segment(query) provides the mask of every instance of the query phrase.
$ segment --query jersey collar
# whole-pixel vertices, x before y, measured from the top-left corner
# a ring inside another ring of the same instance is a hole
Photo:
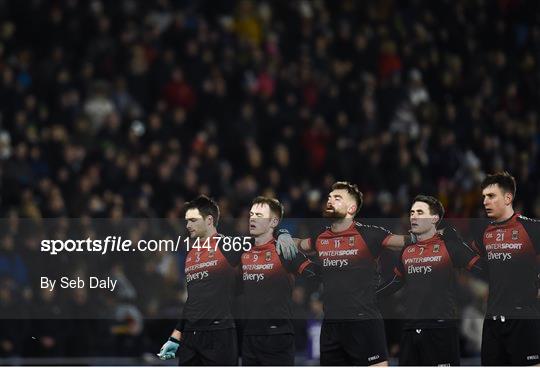
[[[516,217],[520,215],[520,213],[516,212],[514,212],[514,214],[508,218],[504,220],[500,221],[491,221],[490,224],[496,226],[503,225],[509,222],[515,218]]]
[[[429,245],[429,243],[436,239],[437,239],[441,236],[437,233],[435,233],[433,237],[420,241],[419,241],[416,243],[415,244],[419,246],[425,247],[425,246]]]
[[[346,233],[347,232],[351,231],[352,228],[353,230],[356,225],[357,224],[354,218],[350,226],[344,230],[337,232],[333,231],[330,224],[327,228],[327,230],[331,233],[337,235]]]

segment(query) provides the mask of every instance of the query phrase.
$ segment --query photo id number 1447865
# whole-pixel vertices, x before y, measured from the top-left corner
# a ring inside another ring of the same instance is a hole
[[[248,236],[242,237],[215,236],[203,239],[199,238],[185,238],[184,242],[187,251],[194,249],[200,251],[205,249],[217,251],[218,248],[226,252],[234,251],[236,252],[243,251],[247,251],[251,250],[252,246],[252,238]]]

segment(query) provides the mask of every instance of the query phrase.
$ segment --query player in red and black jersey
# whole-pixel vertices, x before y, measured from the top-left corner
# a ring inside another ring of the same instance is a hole
[[[406,284],[404,305],[406,321],[403,328],[400,347],[399,365],[427,365],[432,366],[460,364],[459,335],[457,325],[456,280],[454,268],[460,268],[481,272],[482,268],[480,256],[463,242],[454,229],[446,228],[442,237],[437,231],[437,227],[444,215],[444,207],[435,197],[420,195],[414,199],[410,212],[411,232],[417,236],[417,242],[403,248],[395,272],[394,278],[380,287],[377,292],[379,296],[393,293]]]
[[[481,228],[475,236],[474,243],[488,264],[489,293],[486,318],[484,322],[482,341],[482,365],[527,365],[540,364],[540,307],[538,298],[540,270],[540,221],[529,219],[514,212],[513,205],[516,189],[515,179],[506,172],[487,176],[481,185],[484,207],[491,222]]]
[[[199,240],[199,247],[190,247],[186,257],[185,268],[188,296],[181,318],[171,336],[158,355],[162,359],[169,359],[179,356],[179,365],[238,365],[238,354],[237,337],[232,310],[232,301],[240,256],[237,252],[223,251],[223,236],[218,234],[216,228],[219,218],[219,209],[216,203],[206,196],[200,196],[186,204],[186,226],[191,240]],[[208,242],[208,246],[203,246],[203,242]]]
[[[362,194],[355,185],[345,182],[337,182],[332,187],[323,216],[331,220],[331,225],[319,235],[306,239],[298,240],[299,247],[307,252],[315,254],[322,267],[324,317],[320,341],[321,365],[387,365],[387,351],[384,324],[376,303],[375,292],[377,285],[377,260],[384,247],[400,248],[411,241],[410,236],[394,235],[382,227],[372,226],[354,222],[354,218],[362,204]]]
[[[241,263],[242,267],[244,313],[245,323],[243,327],[242,350],[242,364],[249,366],[262,365],[267,366],[294,365],[295,346],[294,341],[294,329],[292,323],[292,292],[295,275],[308,275],[313,276],[316,272],[315,265],[305,257],[302,253],[298,253],[295,258],[289,261],[276,252],[276,241],[273,235],[275,229],[283,216],[283,207],[279,201],[265,197],[257,197],[253,202],[250,212],[250,219],[249,226],[250,234],[254,239],[254,247],[242,255]]]

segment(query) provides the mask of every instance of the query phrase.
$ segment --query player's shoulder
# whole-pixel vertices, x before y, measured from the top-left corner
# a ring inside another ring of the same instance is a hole
[[[533,219],[525,216],[521,214],[518,214],[516,217],[516,221],[521,223],[528,224],[540,225],[540,219]]]
[[[363,231],[372,232],[383,232],[388,234],[392,233],[390,231],[383,227],[378,225],[372,224],[368,224],[357,221],[355,221],[354,224],[355,229],[360,232],[365,232]]]
[[[322,237],[329,237],[333,236],[333,234],[331,230],[331,226],[330,225],[326,225],[323,231],[318,233],[315,237],[317,238]]]

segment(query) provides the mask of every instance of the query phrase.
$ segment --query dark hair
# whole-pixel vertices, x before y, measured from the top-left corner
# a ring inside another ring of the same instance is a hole
[[[200,195],[188,203],[185,204],[185,210],[187,211],[190,209],[197,209],[200,213],[203,218],[205,218],[211,215],[213,219],[213,225],[217,226],[219,219],[220,213],[219,208],[216,202],[210,198],[204,195]]]
[[[514,177],[507,172],[505,171],[489,175],[482,181],[481,186],[482,191],[488,186],[496,184],[501,188],[503,192],[507,193],[511,193],[513,197],[515,197],[516,189],[516,182]]]
[[[284,210],[283,205],[276,199],[268,197],[260,196],[258,196],[253,200],[252,205],[259,204],[267,204],[269,207],[271,212],[275,214],[281,222],[282,216],[283,218]]]
[[[354,199],[356,202],[357,206],[357,210],[355,214],[360,210],[363,204],[363,195],[356,184],[352,184],[349,182],[344,181],[340,181],[335,183],[334,183],[331,188],[333,190],[338,190],[343,189],[347,191]]]
[[[444,208],[441,202],[436,198],[432,196],[422,195],[418,195],[413,199],[413,204],[417,202],[422,202],[427,204],[429,208],[431,216],[432,215],[437,215],[439,216],[439,220],[436,225],[438,225],[442,220],[444,216]]]

